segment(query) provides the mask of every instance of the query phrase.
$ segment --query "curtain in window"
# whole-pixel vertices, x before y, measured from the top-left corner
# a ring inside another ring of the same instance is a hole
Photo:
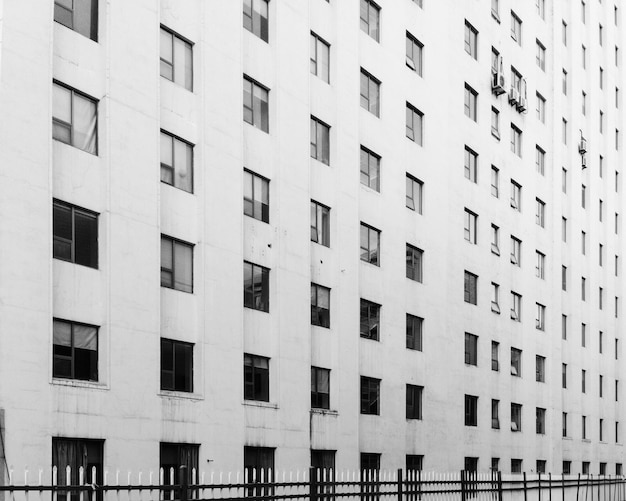
[[[192,274],[193,252],[192,248],[187,245],[176,244],[174,256],[175,281],[174,288],[180,290],[188,292],[192,292]]]
[[[96,103],[79,95],[74,94],[73,109],[73,131],[74,135],[73,142],[74,146],[95,155],[97,146],[96,141],[97,116],[96,111]]]

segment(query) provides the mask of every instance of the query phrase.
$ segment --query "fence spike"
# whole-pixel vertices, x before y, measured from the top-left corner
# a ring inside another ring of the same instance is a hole
[[[108,477],[109,473],[108,469],[106,469],[104,470],[103,481],[103,485],[108,485]]]
[[[119,478],[120,470],[118,469],[116,469],[116,485],[120,486]]]
[[[159,485],[165,485],[164,468],[160,467],[162,468],[159,468]]]
[[[42,470],[41,467],[38,471],[38,485],[42,485],[43,468]]]
[[[64,485],[71,485],[71,468],[68,464],[66,467],[66,484]]]

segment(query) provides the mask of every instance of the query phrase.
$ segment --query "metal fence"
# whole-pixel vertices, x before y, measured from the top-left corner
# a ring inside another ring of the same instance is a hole
[[[258,475],[245,473],[198,472],[181,467],[179,471],[175,470],[141,473],[103,471],[102,479],[97,479],[95,467],[90,473],[79,469],[78,475],[73,476],[68,468],[60,477],[55,467],[48,476],[42,469],[35,472],[25,471],[20,479],[14,472],[9,472],[8,485],[0,485],[0,501],[189,501],[212,500],[227,501],[246,500],[251,501],[278,500],[335,501],[347,500],[360,501],[598,501],[626,501],[626,478],[621,476],[527,474],[480,473],[465,471],[448,473],[413,471],[340,471],[311,469],[306,471],[276,472],[269,470]],[[57,485],[56,478],[79,478],[76,485]]]

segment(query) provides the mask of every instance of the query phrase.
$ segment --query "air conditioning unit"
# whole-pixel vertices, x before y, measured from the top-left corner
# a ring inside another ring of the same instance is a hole
[[[497,72],[492,72],[492,92],[497,96],[502,95],[500,94],[506,93],[506,87],[504,74],[499,71]]]
[[[527,109],[527,102],[526,98],[520,97],[517,107],[518,111],[523,112],[525,112]]]
[[[518,89],[514,87],[511,87],[509,92],[508,99],[510,104],[514,104],[515,106],[519,102],[519,98],[520,98]]]
[[[579,152],[582,156],[583,155],[586,153],[587,149],[587,142],[585,138],[583,137],[582,136],[579,145]]]

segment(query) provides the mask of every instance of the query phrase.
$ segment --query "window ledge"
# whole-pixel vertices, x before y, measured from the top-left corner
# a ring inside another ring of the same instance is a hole
[[[249,400],[245,400],[241,403],[245,406],[258,407],[272,409],[279,409],[278,403],[259,401]]]
[[[163,390],[158,391],[158,396],[169,398],[175,398],[180,399],[197,401],[204,400],[203,395],[196,393],[183,392],[179,391]]]
[[[337,417],[339,414],[339,412],[335,410],[327,409],[314,408],[310,410],[311,414],[315,414],[332,416]]]
[[[591,440],[589,439],[583,439],[580,441],[587,443],[591,443]]]
[[[572,437],[566,436],[567,437],[562,437],[562,441],[563,440],[571,441],[572,439]]]
[[[94,381],[88,381],[68,379],[53,378],[51,382],[52,385],[67,386],[81,388],[86,388],[100,390],[110,390],[109,385],[105,383]]]

